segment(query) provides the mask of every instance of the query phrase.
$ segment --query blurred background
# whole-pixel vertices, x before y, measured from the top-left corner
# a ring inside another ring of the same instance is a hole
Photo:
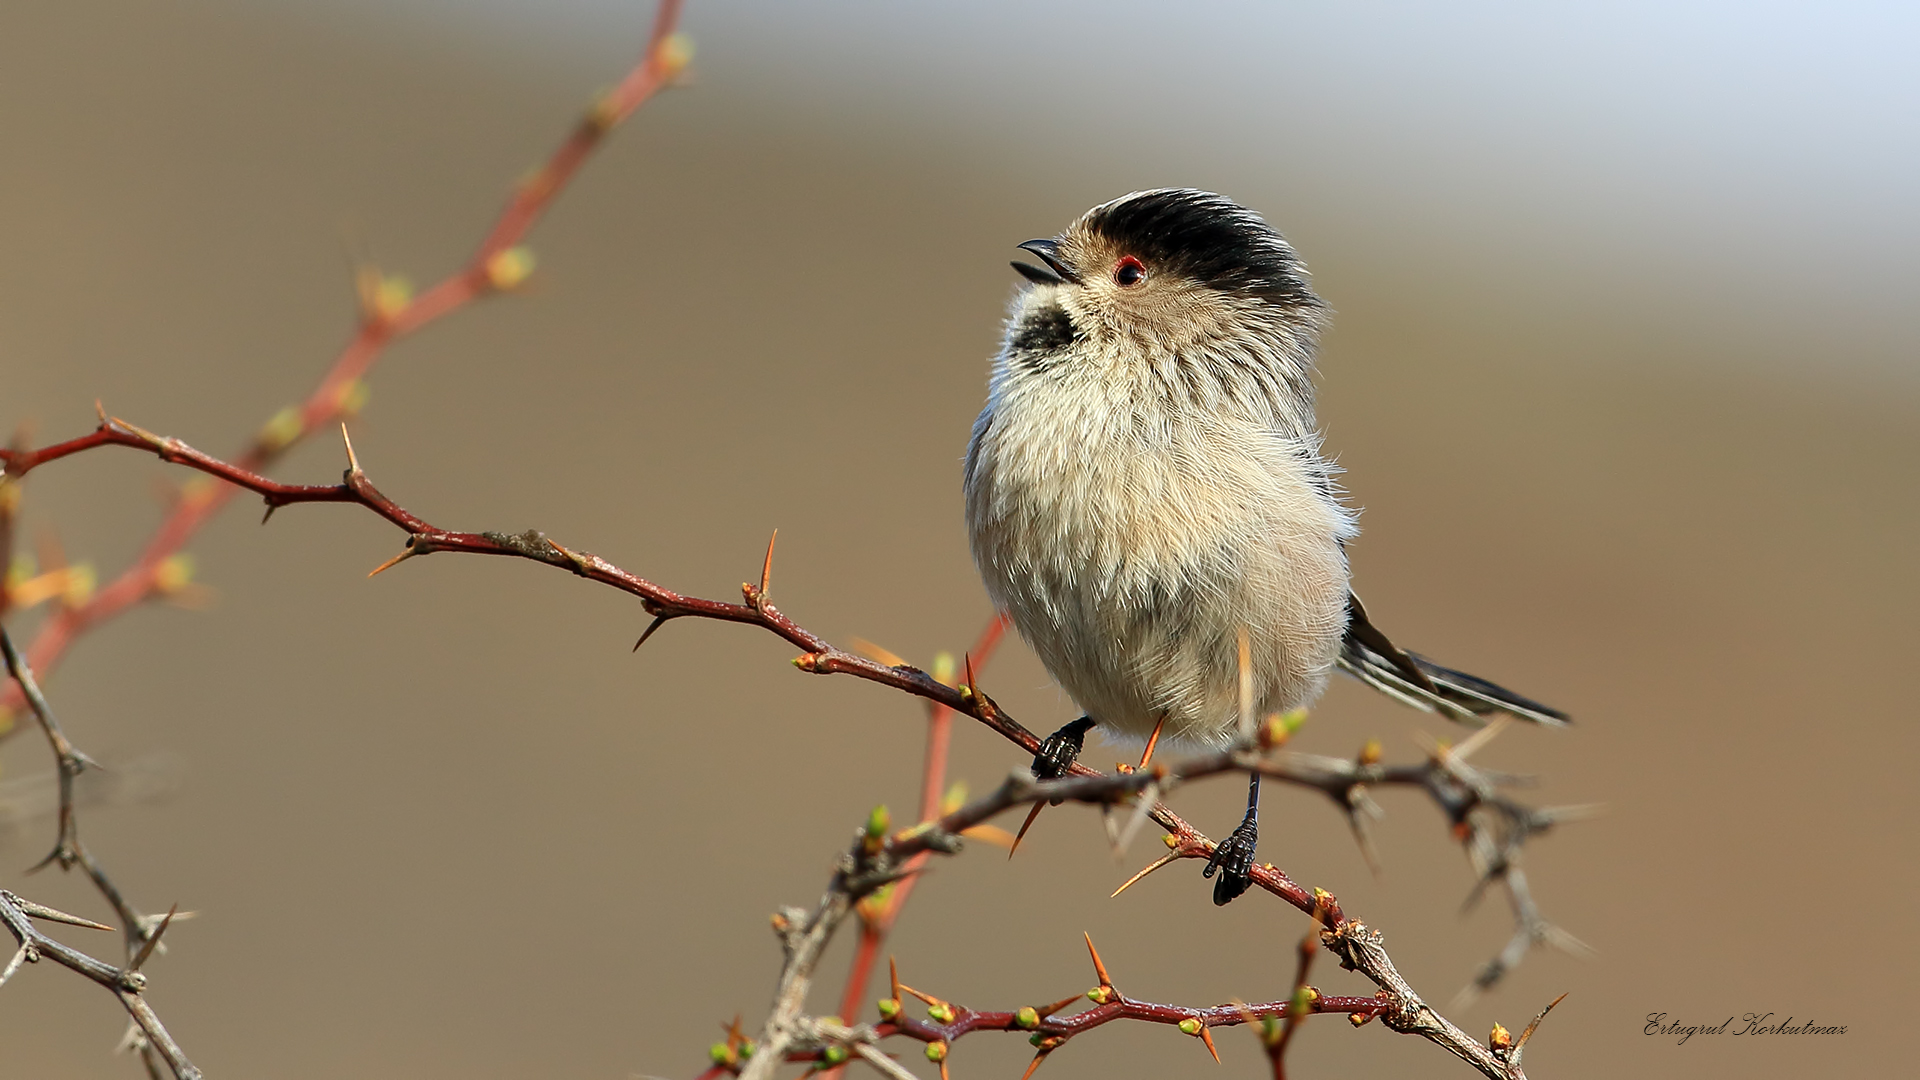
[[[438,525],[545,532],[686,593],[730,598],[779,527],[775,602],[831,640],[870,639],[918,663],[966,647],[990,615],[963,540],[958,463],[1015,281],[1012,246],[1140,186],[1206,186],[1257,208],[1294,241],[1339,317],[1323,351],[1322,418],[1363,516],[1354,569],[1375,618],[1403,643],[1571,710],[1576,728],[1505,735],[1485,760],[1541,777],[1529,800],[1609,806],[1527,849],[1536,898],[1594,957],[1536,952],[1500,989],[1450,1016],[1478,1036],[1570,993],[1527,1051],[1542,1078],[1896,1071],[1916,965],[1914,729],[1906,716],[1915,639],[1920,133],[1913,14],[1890,5],[1283,5],[692,3],[693,78],[623,127],[533,236],[537,279],[392,349],[353,436],[379,487]],[[72,737],[128,778],[82,818],[88,842],[140,906],[197,910],[151,968],[154,1006],[213,1077],[690,1077],[735,1012],[758,1025],[779,963],[767,913],[816,899],[834,854],[873,804],[916,805],[922,710],[864,682],[799,677],[772,636],[732,625],[676,623],[631,656],[644,615],[630,598],[530,564],[441,556],[365,581],[402,537],[366,512],[318,505],[259,519],[238,505],[193,545],[207,609],[142,608],[85,638],[47,683]],[[310,387],[352,330],[352,267],[366,260],[425,284],[460,264],[518,177],[633,60],[652,12],[625,2],[8,2],[0,17],[0,423],[52,442],[90,429],[94,398],[130,421],[224,455]],[[927,875],[891,942],[908,983],[981,1009],[1050,1001],[1091,984],[1079,933],[1089,930],[1128,994],[1193,1004],[1284,996],[1303,919],[1258,896],[1215,910],[1195,866],[1173,867],[1111,902],[1106,894],[1161,849],[1149,834],[1117,865],[1089,812],[1047,813],[1017,860],[979,844]],[[1442,1007],[1511,931],[1497,898],[1461,915],[1472,874],[1424,800],[1386,791],[1378,879],[1322,800],[1270,788],[1261,853],[1380,929],[1413,985]],[[113,575],[160,520],[156,491],[184,474],[135,454],[106,450],[48,466],[27,483],[26,531]],[[110,1054],[125,1017],[98,987],[41,964],[0,993],[0,1074],[43,1077],[135,1076]],[[52,840],[31,784],[52,774],[43,740],[25,727],[0,744],[4,885],[74,912],[106,914],[80,878],[21,874]],[[1470,1075],[1427,1043],[1331,1021],[1306,1024],[1292,1054],[1298,1076]],[[1456,731],[1341,681],[1318,708],[1299,745],[1344,756],[1377,735],[1397,761]],[[1071,1044],[1042,1076],[1159,1075],[1217,1068],[1168,1028],[1114,1025]],[[1022,645],[1010,644],[981,682],[1033,730],[1075,715]],[[1751,1011],[1848,1028],[1846,1036],[1647,1037],[1647,1013],[1708,1025]],[[1019,1076],[1026,1041],[983,1033],[955,1045],[955,1077]],[[954,770],[981,791],[1024,761],[978,729],[958,729]],[[1237,820],[1238,784],[1182,791],[1175,808],[1216,835]],[[284,479],[331,482],[342,452],[322,438],[283,463]],[[1223,1076],[1265,1067],[1251,1036],[1227,1030]],[[836,1007],[847,942],[823,965],[819,1012]],[[1333,994],[1369,989],[1325,963],[1314,981]]]

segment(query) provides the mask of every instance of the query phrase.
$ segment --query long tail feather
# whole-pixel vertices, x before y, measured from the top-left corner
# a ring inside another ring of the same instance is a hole
[[[1566,726],[1570,720],[1567,714],[1488,681],[1438,664],[1396,647],[1371,622],[1357,597],[1349,596],[1349,625],[1337,666],[1375,689],[1413,707],[1477,726],[1493,713],[1505,713],[1521,719],[1552,726]]]

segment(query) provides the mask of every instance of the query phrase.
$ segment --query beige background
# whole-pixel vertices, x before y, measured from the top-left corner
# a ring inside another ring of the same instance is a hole
[[[1576,258],[1546,229],[1533,245],[1458,252],[1374,225],[1362,197],[1303,196],[1241,167],[1139,156],[1040,159],[982,129],[948,129],[875,108],[850,117],[738,60],[720,28],[703,40],[696,87],[660,100],[620,134],[534,238],[542,269],[531,293],[468,312],[391,352],[354,439],[379,486],[444,526],[542,530],[677,589],[722,598],[755,570],[769,529],[781,529],[776,601],[819,633],[873,639],[918,662],[966,645],[989,614],[963,544],[957,464],[1012,284],[1011,247],[1130,187],[1182,182],[1222,188],[1267,212],[1299,245],[1340,318],[1324,355],[1323,417],[1365,521],[1355,569],[1378,620],[1407,644],[1572,710],[1578,728],[1504,738],[1488,760],[1541,775],[1541,803],[1607,802],[1610,813],[1537,842],[1527,864],[1544,909],[1598,955],[1535,954],[1503,988],[1455,1017],[1476,1034],[1571,992],[1527,1054],[1537,1077],[1890,1074],[1910,1059],[1905,1005],[1914,998],[1912,724],[1916,426],[1910,317],[1809,307],[1802,331],[1780,315],[1805,298],[1753,295],[1700,307]],[[73,736],[108,763],[172,760],[172,796],[89,808],[86,836],[139,904],[197,910],[153,968],[153,1003],[213,1077],[692,1076],[723,1019],[763,1011],[778,958],[766,914],[816,897],[832,854],[872,804],[913,805],[921,711],[866,683],[799,677],[783,644],[740,626],[677,624],[629,656],[645,617],[631,600],[536,566],[443,556],[363,581],[401,538],[364,512],[303,506],[262,527],[237,508],[194,545],[211,610],[142,609],[87,638],[48,684]],[[222,454],[313,381],[350,329],[349,266],[361,255],[425,281],[455,265],[524,170],[618,68],[559,64],[549,47],[203,6],[24,2],[0,16],[0,424],[34,423],[43,442],[86,431],[94,397],[131,421]],[[1173,869],[1111,903],[1105,893],[1158,848],[1149,836],[1117,867],[1086,812],[1052,812],[1017,861],[977,846],[927,877],[892,944],[911,983],[980,1008],[1050,1000],[1090,984],[1078,934],[1090,930],[1128,993],[1195,1004],[1284,994],[1301,919],[1256,897],[1216,911],[1193,867]],[[1385,877],[1371,878],[1330,806],[1272,789],[1262,853],[1379,927],[1414,985],[1444,1003],[1509,933],[1500,904],[1458,916],[1470,874],[1421,799],[1386,792]],[[153,486],[180,473],[116,450],[51,466],[30,481],[28,521],[111,574],[157,521]],[[0,1075],[135,1076],[108,1056],[124,1020],[98,988],[43,964],[0,991]],[[1296,1048],[1299,1075],[1467,1075],[1426,1044],[1331,1022],[1309,1024]],[[1215,1066],[1166,1028],[1107,1027],[1052,1059],[1047,1075],[1172,1075]],[[1347,754],[1373,734],[1399,759],[1445,728],[1343,682],[1320,707],[1301,744]],[[1684,1047],[1640,1033],[1651,1010],[1709,1024],[1750,1009],[1849,1026],[1846,1037],[1698,1038]],[[1046,731],[1073,714],[1026,651],[1013,646],[982,680],[1028,726]],[[0,884],[80,912],[103,911],[77,880],[19,876],[52,836],[44,817],[7,835]],[[956,1077],[1019,1075],[1025,1041],[977,1034],[955,1048]],[[955,769],[981,789],[1021,762],[1003,744],[962,728]],[[1238,784],[1181,793],[1177,808],[1217,833],[1233,821]],[[293,455],[282,475],[318,482],[337,476],[341,453],[326,439]],[[45,747],[18,735],[0,747],[6,779],[47,773]],[[1226,1031],[1226,1075],[1259,1074],[1253,1041]],[[845,959],[836,951],[818,1007],[830,1011]],[[1329,966],[1315,978],[1329,992],[1365,992]]]

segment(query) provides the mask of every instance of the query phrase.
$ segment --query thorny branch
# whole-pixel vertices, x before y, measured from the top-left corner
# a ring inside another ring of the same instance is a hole
[[[179,1080],[196,1080],[200,1075],[141,996],[147,978],[139,970],[160,945],[161,938],[177,914],[173,910],[155,920],[136,911],[79,839],[73,788],[74,781],[86,768],[99,766],[69,742],[28,666],[4,628],[0,626],[0,651],[9,673],[47,737],[58,762],[60,783],[58,836],[54,850],[35,869],[56,862],[65,870],[80,864],[120,917],[129,960],[125,968],[117,968],[49,939],[32,925],[29,916],[99,929],[112,929],[29,902],[0,889],[0,915],[20,947],[0,977],[3,985],[22,964],[47,956],[113,991],[128,1012],[138,1033],[130,1042],[153,1072],[156,1054]]]
[[[1076,1034],[1121,1019],[1168,1024],[1200,1040],[1213,1052],[1210,1028],[1283,1019],[1285,1029],[1264,1028],[1263,1037],[1279,1077],[1286,1036],[1301,1016],[1314,1013],[1347,1013],[1356,1026],[1378,1016],[1389,1028],[1432,1040],[1494,1080],[1523,1080],[1519,1049],[1499,1026],[1487,1046],[1475,1041],[1428,1006],[1397,972],[1375,931],[1350,918],[1330,927],[1316,919],[1317,938],[1350,970],[1357,970],[1380,988],[1373,997],[1330,997],[1305,984],[1310,953],[1304,951],[1296,989],[1287,1001],[1202,1008],[1141,1002],[1118,991],[1089,939],[1098,985],[1086,994],[1094,1007],[1066,1016],[1057,1015],[1080,995],[1004,1013],[969,1009],[893,981],[892,996],[880,1002],[881,1024],[846,1027],[836,1020],[812,1020],[801,1012],[815,965],[837,927],[860,899],[899,878],[909,860],[929,852],[952,854],[960,849],[959,833],[1020,805],[1067,801],[1110,807],[1152,791],[1168,792],[1190,781],[1249,770],[1283,772],[1256,757],[1272,743],[1263,737],[1262,745],[1235,748],[1139,772],[1037,781],[1017,770],[993,793],[939,818],[890,835],[878,813],[857,836],[813,910],[786,909],[773,917],[786,954],[772,1012],[758,1041],[747,1041],[735,1030],[713,1052],[716,1067],[749,1080],[769,1078],[783,1061],[808,1061],[836,1067],[855,1053],[871,1060],[867,1045],[895,1034],[920,1041],[944,1074],[952,1042],[975,1031],[1027,1032],[1037,1051],[1031,1071]],[[928,1004],[927,1022],[903,1016],[903,992]],[[1326,908],[1333,908],[1331,896],[1321,893]]]
[[[860,936],[844,987],[839,1016],[857,1016],[866,995],[866,987],[887,936],[911,895],[929,853],[924,852],[907,862],[902,880],[857,902],[855,911],[860,917]],[[965,796],[958,787],[947,796],[946,769],[954,713],[943,705],[928,700],[926,745],[922,774],[922,793],[919,822],[930,823],[940,816],[949,798],[955,805],[944,809],[954,809]],[[974,685],[977,670],[983,670],[992,658],[1010,623],[1004,615],[994,617],[964,657],[966,685]],[[943,684],[954,685],[956,673],[952,656],[943,653],[935,659],[933,677]],[[862,652],[897,667],[907,662],[872,643],[858,643]],[[841,1068],[835,1065],[822,1073],[822,1080],[837,1080]],[[767,575],[763,572],[761,591],[764,597],[767,587]],[[982,835],[978,828],[970,834]]]
[[[198,1080],[203,1075],[188,1059],[142,996],[147,980],[138,967],[152,952],[144,949],[124,967],[113,966],[71,948],[43,934],[30,921],[35,917],[101,929],[109,929],[24,900],[9,891],[0,890],[0,917],[20,946],[0,978],[2,984],[23,964],[49,958],[112,991],[126,1009],[143,1038],[142,1054],[157,1053],[179,1080]]]
[[[102,446],[131,447],[198,470],[260,495],[269,511],[303,502],[356,502],[408,533],[402,553],[373,570],[376,574],[412,557],[443,552],[500,555],[544,563],[637,596],[653,619],[635,647],[670,620],[689,617],[754,624],[805,650],[793,663],[811,674],[845,674],[894,687],[976,720],[1031,754],[1040,740],[969,682],[953,686],[909,664],[889,664],[838,648],[787,617],[769,600],[770,560],[759,586],[744,582],[742,604],[684,596],[590,554],[563,546],[532,529],[518,534],[448,531],[419,518],[373,487],[347,440],[348,466],[339,485],[282,484],[116,418],[104,418],[93,433],[35,451],[0,450],[8,474],[16,477],[50,461]],[[1508,947],[1477,976],[1474,987],[1490,986],[1533,942],[1574,943],[1538,916],[1516,863],[1525,840],[1578,813],[1578,808],[1531,810],[1500,795],[1496,789],[1523,779],[1469,766],[1467,756],[1504,728],[1497,720],[1455,748],[1438,747],[1422,765],[1384,766],[1373,742],[1352,760],[1294,753],[1267,760],[1258,751],[1283,745],[1300,718],[1274,717],[1258,728],[1256,743],[1197,759],[1170,773],[1161,770],[1110,777],[1077,763],[1062,784],[1088,783],[1087,793],[1136,794],[1134,817],[1152,820],[1166,830],[1169,854],[1141,875],[1176,859],[1207,859],[1214,843],[1158,800],[1173,784],[1226,771],[1247,771],[1320,791],[1341,805],[1364,848],[1369,850],[1368,821],[1379,814],[1367,788],[1404,785],[1424,790],[1446,813],[1480,871],[1481,885],[1499,880],[1513,900],[1520,929]],[[1325,919],[1329,949],[1394,997],[1395,1006],[1383,1012],[1390,1027],[1434,1040],[1494,1078],[1521,1075],[1427,1007],[1397,975],[1373,932],[1346,917],[1334,895],[1302,887],[1271,863],[1253,867],[1252,882],[1304,913]],[[862,890],[831,889],[813,913],[803,913],[798,936],[788,935],[790,959],[775,1003],[788,1002],[796,1012],[771,1028],[787,1043],[797,1038],[798,1011],[821,947],[855,902],[888,881],[876,881]],[[1030,790],[1002,788],[999,805],[973,804],[943,818],[937,830],[904,840],[894,856],[931,850],[925,836],[957,834],[1013,805],[1033,802]],[[1046,796],[1085,802],[1074,787]]]
[[[684,0],[661,0],[642,58],[590,108],[544,164],[519,183],[479,246],[463,266],[415,296],[404,282],[367,266],[360,274],[361,321],[355,333],[306,400],[273,416],[230,468],[257,475],[320,427],[355,414],[366,397],[365,377],[389,345],[484,297],[518,288],[533,270],[533,255],[518,245],[613,128],[680,75],[691,57],[691,46],[675,31]],[[235,486],[199,483],[182,489],[171,510],[130,568],[83,601],[62,606],[43,623],[27,651],[29,662],[42,673],[51,671],[75,638],[141,602],[170,592],[177,553],[238,493]],[[11,552],[11,509],[19,478],[42,459],[13,448],[0,454],[0,614],[7,608],[5,573]],[[0,689],[0,720],[23,704],[17,693]]]
[[[134,908],[80,839],[75,808],[74,780],[95,763],[68,741],[35,681],[33,669],[50,670],[79,635],[143,601],[181,591],[180,551],[240,489],[230,485],[201,482],[182,489],[164,521],[130,567],[100,591],[70,588],[76,577],[54,572],[41,576],[40,594],[66,593],[66,601],[46,619],[24,657],[0,626],[10,684],[0,684],[0,738],[12,732],[12,717],[22,704],[30,708],[51,745],[58,764],[59,822],[55,848],[40,865],[81,866],[118,915],[130,961],[117,969],[40,935],[28,917],[77,921],[0,890],[0,914],[21,947],[0,976],[2,984],[24,963],[48,956],[114,990],[135,1022],[127,1044],[138,1052],[150,1075],[159,1076],[162,1063],[180,1079],[200,1077],[141,996],[146,977],[138,970],[155,951],[176,913],[147,917]],[[676,31],[683,0],[661,0],[643,54],[617,85],[600,97],[545,163],[520,183],[466,264],[416,297],[402,280],[364,266],[358,278],[362,317],[356,332],[307,398],[272,417],[228,471],[255,476],[319,427],[357,412],[367,393],[362,379],[392,343],[487,295],[514,290],[532,273],[533,258],[520,242],[608,133],[685,70],[691,47]],[[35,464],[110,441],[83,437],[49,453],[33,454],[18,445],[0,451],[0,616],[33,602],[9,580],[21,479]]]
[[[1268,1049],[1278,1076],[1287,1034],[1309,1012],[1345,1012],[1357,1024],[1379,1015],[1388,1027],[1432,1040],[1490,1077],[1521,1078],[1520,1053],[1540,1018],[1516,1042],[1498,1025],[1484,1047],[1441,1017],[1399,977],[1376,932],[1344,914],[1332,894],[1303,888],[1270,864],[1254,868],[1254,883],[1316,919],[1319,942],[1380,988],[1372,998],[1325,997],[1306,985],[1306,952],[1293,995],[1285,1002],[1193,1008],[1128,999],[1114,988],[1096,952],[1093,1007],[1059,1016],[1079,995],[1047,1006],[998,1013],[966,1009],[894,983],[878,1027],[805,1016],[803,1004],[822,950],[849,913],[861,912],[865,932],[844,996],[857,1005],[877,950],[926,858],[958,849],[959,835],[1014,807],[1045,801],[1095,803],[1107,814],[1131,805],[1131,831],[1148,818],[1166,830],[1169,853],[1127,884],[1174,860],[1208,857],[1214,844],[1158,800],[1182,782],[1248,771],[1319,791],[1340,805],[1370,861],[1371,787],[1420,788],[1443,809],[1480,877],[1470,903],[1496,882],[1507,893],[1519,929],[1463,994],[1492,985],[1536,943],[1578,945],[1540,917],[1516,860],[1525,841],[1578,811],[1522,807],[1497,790],[1520,779],[1469,766],[1466,756],[1499,730],[1497,723],[1452,750],[1442,745],[1418,765],[1384,766],[1373,743],[1353,760],[1279,752],[1292,728],[1277,717],[1241,746],[1171,767],[1109,777],[1077,765],[1069,777],[1043,784],[1017,774],[986,798],[937,816],[950,713],[964,713],[1031,754],[1040,741],[978,689],[970,662],[965,681],[840,649],[785,617],[768,599],[772,549],[758,587],[746,583],[740,604],[681,595],[532,531],[517,534],[445,531],[413,515],[374,488],[348,447],[349,467],[339,485],[285,485],[262,475],[287,449],[327,423],[353,415],[364,398],[362,379],[391,343],[484,296],[517,288],[531,270],[531,256],[517,245],[608,131],[680,73],[688,54],[674,32],[681,0],[663,0],[642,60],[599,101],[542,168],[521,185],[465,266],[417,296],[375,270],[362,272],[362,324],[313,393],[275,417],[231,464],[104,414],[95,432],[35,451],[19,445],[0,451],[0,563],[11,550],[17,481],[41,464],[110,444],[142,450],[226,482],[188,486],[133,566],[103,589],[54,613],[23,658],[5,641],[15,686],[0,689],[0,716],[25,703],[35,712],[60,764],[61,831],[49,861],[83,866],[121,918],[131,960],[124,969],[93,960],[38,933],[30,918],[70,918],[0,891],[0,916],[21,945],[0,984],[25,962],[48,956],[115,990],[142,1033],[150,1071],[157,1053],[179,1077],[198,1076],[140,997],[142,965],[172,918],[144,916],[131,907],[80,842],[72,808],[72,781],[92,763],[66,740],[32,680],[32,665],[50,669],[79,634],[141,601],[170,591],[169,560],[242,488],[263,497],[268,511],[303,502],[357,502],[408,533],[403,552],[378,570],[417,555],[449,551],[512,556],[547,563],[636,595],[652,619],[640,642],[671,620],[689,617],[756,624],[803,650],[794,663],[807,673],[852,675],[916,695],[929,703],[929,751],[920,824],[895,834],[870,821],[813,910],[788,909],[774,919],[787,953],[773,1009],[757,1048],[734,1028],[707,1075],[765,1076],[786,1059],[837,1065],[856,1055],[891,1077],[912,1075],[874,1048],[874,1040],[896,1035],[920,1041],[945,1076],[948,1045],[974,1030],[1028,1031],[1039,1051],[1029,1072],[1074,1034],[1120,1019],[1172,1024],[1212,1048],[1211,1027],[1258,1022],[1270,1033],[1285,1020]],[[900,1013],[902,991],[929,1002],[927,1022]],[[0,614],[10,598],[0,582]]]

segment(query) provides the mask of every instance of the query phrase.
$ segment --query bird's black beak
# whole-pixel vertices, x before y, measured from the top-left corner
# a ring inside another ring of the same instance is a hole
[[[1029,251],[1045,262],[1050,271],[1021,262],[1011,262],[1012,267],[1024,277],[1037,284],[1059,285],[1069,283],[1079,284],[1081,279],[1060,257],[1058,241],[1048,239],[1034,239],[1018,245],[1020,249]]]

